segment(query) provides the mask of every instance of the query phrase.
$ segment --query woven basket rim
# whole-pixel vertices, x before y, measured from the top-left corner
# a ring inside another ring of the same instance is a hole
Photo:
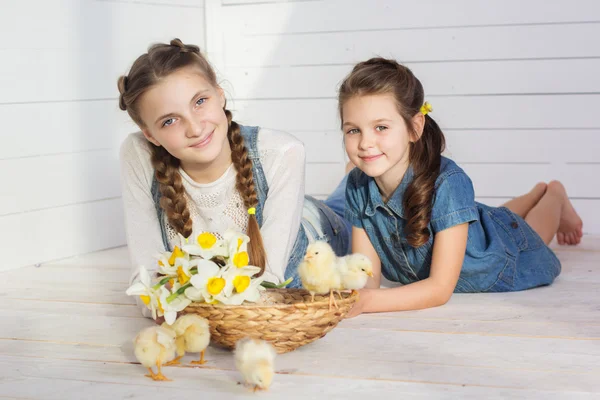
[[[234,309],[238,308],[261,309],[277,308],[278,309],[284,308],[311,307],[318,307],[320,308],[324,306],[329,307],[329,295],[316,295],[319,296],[324,296],[322,300],[316,300],[313,302],[308,301],[306,302],[293,303],[285,304],[287,303],[262,304],[250,303],[238,305],[231,305],[219,303],[215,304],[211,304],[202,302],[192,302],[186,307],[199,308],[213,308]],[[344,304],[354,302],[358,296],[358,292],[354,290],[351,293],[342,293],[348,295],[339,300],[339,296],[334,298],[337,304]],[[292,291],[309,293],[304,289],[272,289],[270,288],[266,291],[272,291],[276,292],[285,291]],[[334,297],[338,294],[334,293]]]

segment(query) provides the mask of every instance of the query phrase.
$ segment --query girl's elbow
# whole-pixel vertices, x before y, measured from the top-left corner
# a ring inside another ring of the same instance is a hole
[[[438,288],[439,289],[435,291],[436,294],[433,301],[435,307],[444,305],[449,301],[452,296],[453,292],[453,290],[446,286],[443,286]]]

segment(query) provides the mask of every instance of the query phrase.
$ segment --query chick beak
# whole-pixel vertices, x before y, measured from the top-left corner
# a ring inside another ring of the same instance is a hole
[[[368,273],[367,271],[367,275],[370,277],[373,277],[373,273],[370,271]]]
[[[314,256],[310,254],[306,254],[308,255],[305,255],[304,260],[308,261],[312,259],[313,257]]]

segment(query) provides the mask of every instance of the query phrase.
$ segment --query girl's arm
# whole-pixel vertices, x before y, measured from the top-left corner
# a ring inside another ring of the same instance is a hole
[[[362,254],[368,257],[372,263],[373,273],[373,277],[368,279],[366,288],[379,288],[381,281],[381,261],[376,251],[368,237],[364,229],[353,226],[352,229],[352,252]]]
[[[353,317],[361,313],[402,311],[428,308],[443,305],[450,299],[458,280],[466,250],[468,231],[468,223],[462,223],[439,232],[435,235],[430,276],[423,280],[403,286],[387,289],[379,289],[381,265],[378,257],[376,266],[374,262],[374,277],[372,281],[377,283],[376,287],[368,283],[367,288],[361,291],[359,301],[347,317]],[[363,229],[353,228],[353,252],[362,252],[373,260],[371,251],[375,251]],[[357,230],[358,234],[354,236]]]
[[[261,153],[261,162],[269,188],[263,211],[263,220],[261,228],[261,234],[267,257],[267,267],[265,273],[265,279],[272,281],[285,281],[284,273],[300,227],[304,202],[305,152],[303,143],[291,135],[284,132],[261,128],[258,138],[258,146]]]
[[[131,265],[130,284],[136,279],[141,264],[149,271],[157,270],[158,264],[154,256],[164,250],[156,209],[150,192],[153,174],[153,169],[150,159],[150,151],[145,139],[139,134],[132,134],[127,137],[121,147],[120,154],[122,194],[127,242]]]

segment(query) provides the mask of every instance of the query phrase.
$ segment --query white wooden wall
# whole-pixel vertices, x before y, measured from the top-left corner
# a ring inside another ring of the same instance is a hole
[[[125,244],[125,240],[119,178],[118,149],[125,136],[136,129],[124,112],[118,109],[116,80],[152,42],[169,40],[176,36],[186,41],[204,45],[204,2],[196,0],[0,0],[0,161],[0,271]]]
[[[537,181],[562,180],[583,218],[585,233],[600,233],[600,121],[596,110],[600,108],[600,2],[593,0],[419,0],[337,0],[279,1],[207,0],[207,16],[213,15],[214,24],[207,24],[207,42],[212,58],[219,66],[239,121],[289,131],[305,142],[307,149],[307,190],[314,195],[327,195],[343,174],[344,157],[336,107],[336,91],[340,82],[356,63],[376,55],[395,58],[409,66],[424,84],[427,98],[434,107],[433,116],[445,132],[448,144],[447,154],[460,164],[473,179],[478,200],[496,206],[512,197],[527,192]]]

